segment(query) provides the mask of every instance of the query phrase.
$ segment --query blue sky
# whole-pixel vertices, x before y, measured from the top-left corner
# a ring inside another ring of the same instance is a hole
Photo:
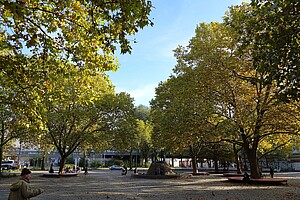
[[[172,72],[172,70],[176,64],[176,60],[173,54],[173,50],[180,45],[186,46],[191,38],[195,35],[195,29],[197,25],[202,22],[208,23],[214,21],[222,22],[222,18],[227,10],[229,6],[241,4],[243,0],[152,0],[153,8],[150,19],[153,19],[154,27],[147,27],[139,31],[135,36],[137,43],[132,43],[132,53],[124,55],[116,55],[120,64],[120,68],[115,72],[108,73],[113,83],[116,87],[116,92],[127,92],[134,98],[134,102],[136,106],[141,104],[149,107],[149,101],[155,97],[155,89],[161,81],[165,81]]]

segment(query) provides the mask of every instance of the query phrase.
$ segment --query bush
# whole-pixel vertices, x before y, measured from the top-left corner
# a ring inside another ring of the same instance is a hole
[[[109,161],[108,162],[108,166],[114,165],[118,165],[123,166],[124,165],[124,161],[119,159],[113,159]]]
[[[66,164],[75,164],[74,159],[73,157],[68,157],[66,160]]]
[[[92,161],[92,163],[90,165],[91,168],[98,168],[102,166],[98,161]]]

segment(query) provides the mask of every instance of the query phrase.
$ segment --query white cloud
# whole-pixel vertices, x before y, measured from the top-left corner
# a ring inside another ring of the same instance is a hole
[[[134,102],[136,106],[140,105],[141,104],[147,106],[149,106],[149,102],[153,97],[154,99],[155,93],[155,88],[158,86],[153,84],[149,84],[132,90],[126,89],[120,89],[116,88],[117,92],[121,92],[125,91],[130,94],[131,97],[134,98],[135,101]]]

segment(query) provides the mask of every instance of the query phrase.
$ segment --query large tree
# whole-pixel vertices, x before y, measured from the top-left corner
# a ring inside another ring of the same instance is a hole
[[[152,147],[152,142],[151,138],[153,126],[153,124],[149,121],[144,122],[143,120],[139,120],[138,118],[137,123],[137,129],[139,145],[139,151],[141,156],[144,160],[144,166],[147,167],[148,159],[150,155],[150,151]]]
[[[201,149],[201,144],[211,136],[213,125],[211,122],[211,117],[215,112],[215,107],[208,95],[207,88],[202,85],[199,85],[199,78],[193,69],[188,69],[185,71],[179,70],[180,66],[178,65],[179,68],[175,69],[176,74],[172,76],[166,81],[160,84],[156,89],[156,98],[151,101],[151,115],[154,123],[153,140],[156,145],[166,151],[170,151],[174,153],[181,153],[183,149],[188,148],[192,161],[193,172],[197,172],[197,157]]]
[[[29,92],[40,87],[51,76],[54,74],[66,73],[62,66],[68,67],[70,62],[74,64],[81,69],[89,68],[102,72],[112,70],[116,70],[118,65],[113,54],[119,44],[122,53],[130,52],[130,40],[127,36],[137,33],[139,29],[152,24],[148,17],[152,6],[151,1],[145,1],[141,0],[137,1],[66,1],[62,2],[58,1],[8,1],[0,0],[0,10],[1,14],[0,19],[0,67],[3,73],[20,91],[18,95],[22,93],[28,97],[36,98]],[[55,73],[50,74],[48,73],[55,71]]]
[[[230,14],[226,16],[226,23],[228,24],[239,33],[239,41],[240,45],[239,50],[242,52],[248,51],[251,46],[251,57],[254,69],[265,75],[264,82],[272,82],[274,79],[279,89],[276,94],[281,100],[288,101],[293,99],[295,100],[299,100],[300,92],[300,78],[299,64],[300,56],[299,52],[300,50],[299,40],[300,34],[300,3],[296,0],[272,0],[268,1],[262,0],[252,0],[250,4],[238,6],[231,8]]]
[[[229,141],[242,147],[247,156],[250,164],[251,176],[255,177],[259,177],[258,152],[263,141],[271,138],[281,138],[281,142],[272,148],[276,148],[289,141],[293,138],[293,134],[298,134],[300,129],[296,126],[299,122],[293,117],[296,113],[297,108],[289,104],[277,101],[275,97],[278,91],[278,89],[273,81],[267,81],[268,79],[265,72],[257,70],[253,61],[251,51],[251,47],[242,54],[237,50],[240,44],[237,39],[240,35],[234,30],[224,24],[220,24],[212,23],[208,25],[202,24],[197,28],[195,37],[191,39],[190,44],[185,48],[177,49],[177,55],[179,59],[179,69],[184,73],[189,72],[192,67],[198,75],[198,86],[211,88],[207,92],[217,107],[216,112],[219,119],[228,119],[231,123],[226,120],[220,120],[221,124],[224,122],[233,126],[227,134],[220,131],[220,135],[223,140]]]
[[[153,124],[151,123],[150,108],[146,106],[142,105],[138,105],[136,108],[136,114],[137,122],[138,126],[137,129],[139,140],[139,151],[141,156],[144,160],[144,166],[147,167],[148,158],[149,158],[152,147],[151,135],[152,135]]]
[[[131,51],[130,43],[131,39],[127,36],[137,33],[142,28],[153,23],[148,19],[152,6],[151,1],[70,1],[20,1],[0,0],[0,55],[1,81],[1,87],[13,87],[15,96],[23,99],[19,104],[14,104],[18,107],[22,107],[27,116],[38,117],[38,102],[43,96],[43,91],[48,90],[46,82],[51,82],[51,78],[56,75],[68,73],[68,68],[73,66],[69,63],[75,64],[81,70],[88,68],[100,72],[118,69],[118,64],[113,54],[119,44],[121,53],[126,53]],[[1,96],[1,103],[6,103],[11,99]]]
[[[107,70],[114,69],[115,65],[111,65],[114,61],[112,54],[116,49],[116,44],[120,44],[121,53],[131,52],[130,41],[127,36],[137,33],[139,29],[152,24],[148,17],[152,7],[151,1],[140,0],[136,1],[74,1],[70,0],[64,1],[21,1],[1,0],[0,4],[1,18],[0,16],[1,32],[1,42],[4,47],[12,50],[16,54],[29,54],[46,60],[50,57],[58,57],[64,60],[70,60],[76,63],[78,67],[83,68],[103,69]],[[1,62],[8,57],[1,57]]]
[[[115,95],[106,95],[102,104],[103,113],[109,126],[109,130],[107,132],[110,149],[121,152],[127,152],[137,148],[137,132],[136,127],[137,129],[137,124],[135,116],[135,110],[133,102],[134,100],[130,96],[130,95],[124,92],[122,92]]]
[[[117,69],[118,65],[113,54],[119,45],[121,53],[131,52],[130,37],[146,26],[153,24],[148,17],[152,8],[152,1],[70,1],[20,1],[0,0],[0,48],[1,88],[12,91],[10,95],[1,95],[1,106],[12,105],[14,109],[20,110],[29,120],[34,121],[36,127],[45,129],[45,108],[45,101],[49,101],[48,107],[59,96],[63,98],[71,95],[70,91],[77,92],[72,90],[64,90],[64,84],[54,90],[54,81],[69,78],[78,82],[82,81],[81,75],[94,77],[105,71]],[[85,93],[94,93],[87,85]],[[87,98],[85,103],[90,104],[95,100]],[[74,64],[78,70],[74,71]],[[90,68],[92,71],[83,71]],[[82,98],[80,104],[84,104]],[[55,102],[59,104],[63,102]]]
[[[113,89],[110,82],[104,74],[92,72],[88,69],[84,70],[80,70],[75,66],[69,66],[69,70],[64,73],[66,74],[59,74],[52,77],[51,81],[43,83],[48,85],[47,90],[36,92],[42,92],[43,99],[41,99],[38,110],[43,126],[40,131],[43,139],[55,146],[61,157],[60,166],[62,170],[67,157],[79,147],[81,147],[89,141],[98,141],[94,138],[97,138],[107,130],[106,120],[101,112],[103,109],[101,105],[104,95],[113,94]]]
[[[5,149],[10,145],[17,141],[18,139],[24,141],[28,141],[29,138],[33,138],[31,134],[35,134],[40,125],[39,121],[35,119],[36,114],[35,105],[35,100],[34,96],[27,96],[28,93],[32,92],[30,85],[32,85],[32,81],[28,83],[30,84],[26,86],[22,80],[23,78],[21,73],[18,77],[12,78],[10,71],[0,70],[0,113],[1,117],[0,122],[1,126],[0,157],[0,162],[1,164],[3,154]],[[0,56],[6,56],[8,52],[0,52]],[[8,66],[15,61],[15,56],[11,63],[0,63],[3,64],[7,64]],[[16,83],[15,79],[20,79],[20,82]],[[30,98],[34,101],[29,101]],[[35,74],[30,74],[33,76]],[[19,89],[22,88],[22,90]]]
[[[107,149],[113,150],[117,152],[123,153],[128,152],[130,153],[130,161],[129,166],[132,170],[132,156],[133,150],[138,148],[137,123],[135,116],[135,110],[133,102],[134,100],[130,96],[130,95],[124,92],[116,94],[111,94],[105,95],[100,105],[101,107],[101,114],[105,120],[107,127],[105,134],[105,138],[101,140],[107,142]]]

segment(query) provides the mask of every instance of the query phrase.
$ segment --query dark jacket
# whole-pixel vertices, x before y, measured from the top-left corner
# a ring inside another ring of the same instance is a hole
[[[30,187],[29,180],[25,179],[20,179],[20,180],[12,184],[10,188],[10,192],[9,195],[8,200],[30,200],[30,198],[38,195],[42,193],[42,190],[40,189],[33,189]]]

